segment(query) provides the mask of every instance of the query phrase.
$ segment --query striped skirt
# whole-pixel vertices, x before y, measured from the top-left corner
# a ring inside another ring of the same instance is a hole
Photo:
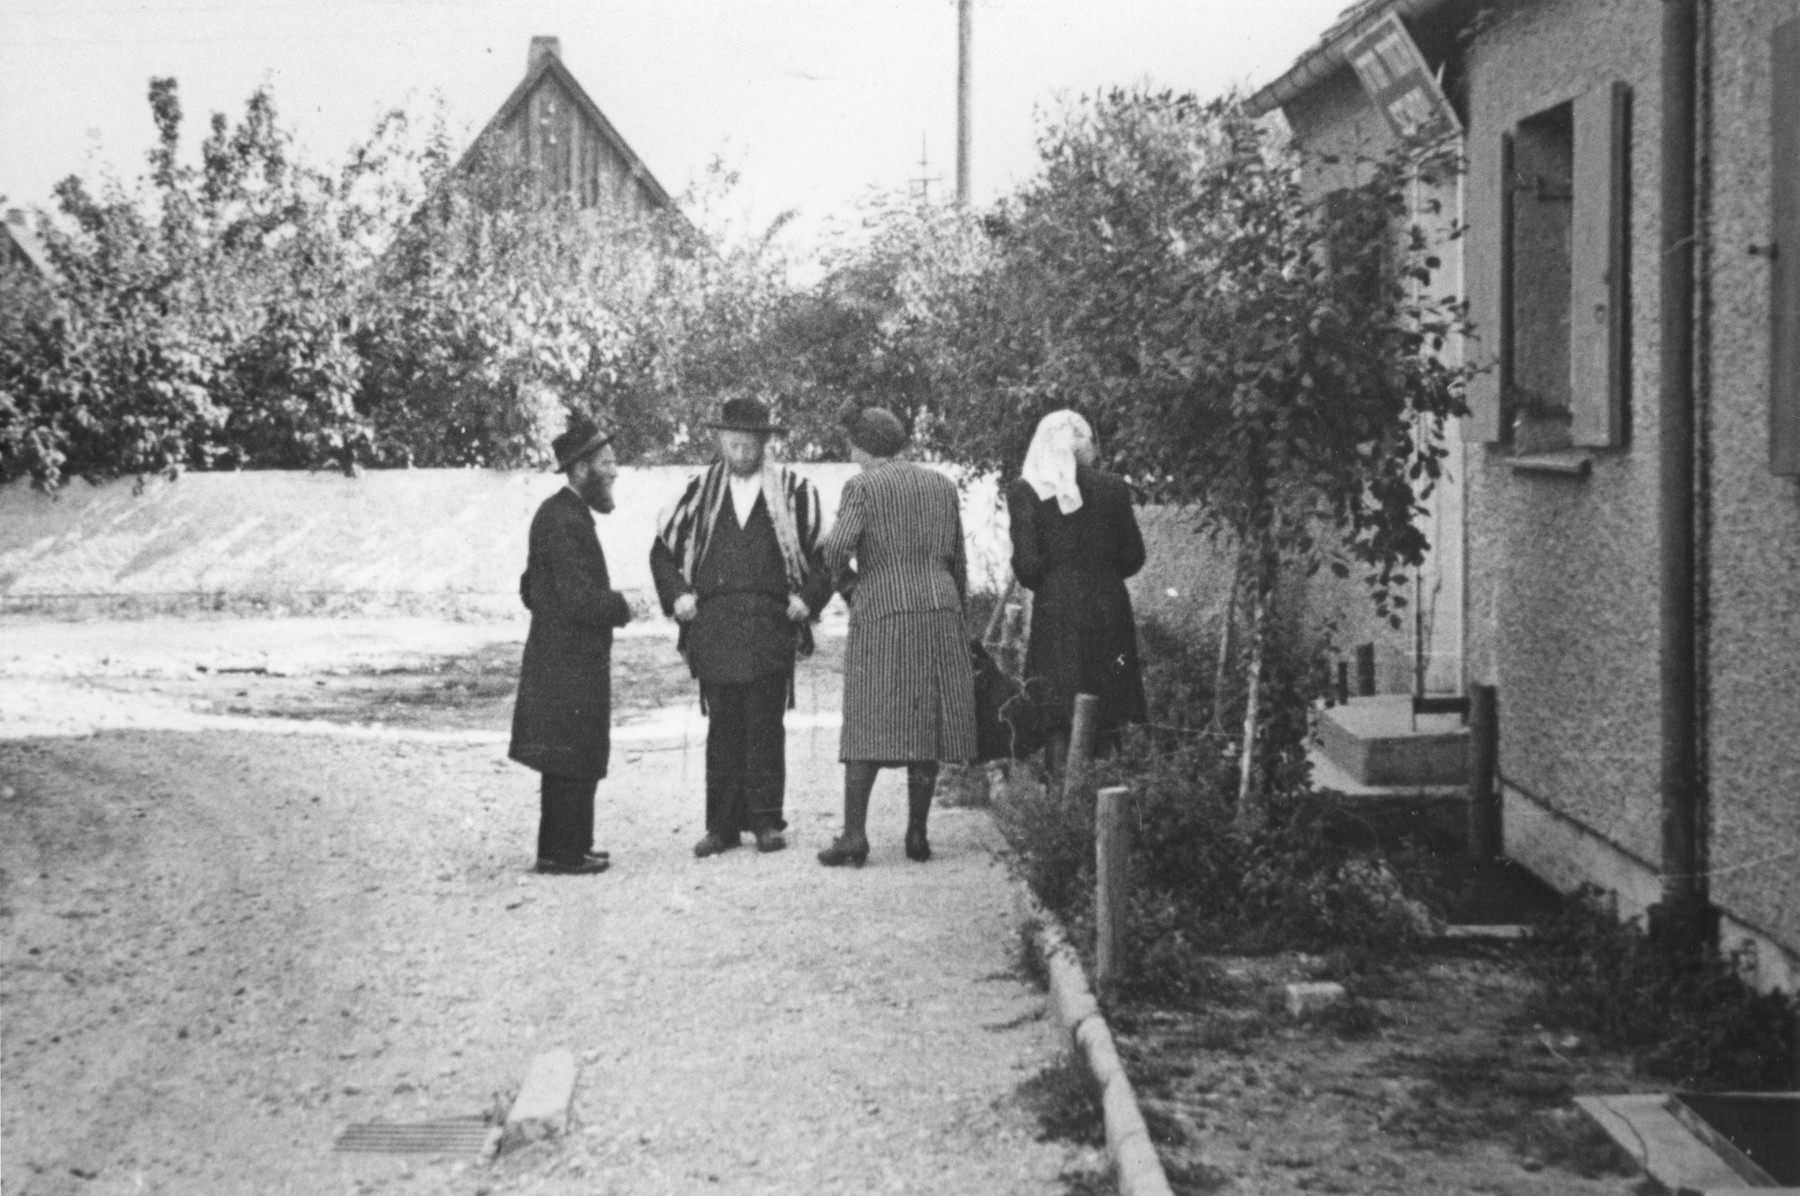
[[[840,759],[844,761],[968,761],[977,754],[973,674],[961,617],[954,609],[898,613],[863,622],[852,617],[847,638]]]

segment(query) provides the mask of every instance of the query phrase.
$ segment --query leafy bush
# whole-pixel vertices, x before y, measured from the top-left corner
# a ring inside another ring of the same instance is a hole
[[[1049,1065],[1019,1084],[1016,1097],[1039,1121],[1039,1141],[1064,1141],[1091,1146],[1103,1146],[1105,1142],[1104,1116],[1099,1095],[1082,1062],[1066,1051]]]
[[[1745,948],[1718,954],[1671,950],[1639,922],[1619,919],[1616,897],[1586,886],[1540,934],[1531,965],[1539,985],[1530,1013],[1544,1024],[1592,1033],[1609,1045],[1636,1050],[1645,1072],[1680,1083],[1723,1087],[1784,1088],[1793,1085],[1800,1043],[1800,999],[1790,994],[1756,992],[1745,980],[1751,958]]]
[[[267,88],[255,91],[236,124],[214,113],[194,166],[183,153],[184,119],[175,79],[157,78],[148,93],[158,138],[144,176],[130,183],[68,177],[56,186],[56,215],[39,220],[55,277],[31,288],[0,267],[0,483],[21,477],[48,491],[75,475],[93,480],[195,469],[519,466],[541,463],[570,410],[602,414],[615,426],[620,454],[639,460],[683,459],[711,449],[698,427],[727,392],[787,395],[788,357],[771,333],[789,298],[781,261],[764,239],[706,246],[683,216],[582,209],[534,184],[517,163],[483,145],[459,159],[445,132],[390,112],[336,170],[299,162]]]
[[[1203,952],[1359,947],[1391,952],[1411,946],[1433,930],[1429,913],[1405,891],[1382,855],[1385,846],[1361,833],[1361,823],[1329,797],[1309,790],[1305,760],[1306,718],[1313,672],[1306,653],[1289,649],[1267,653],[1268,689],[1279,695],[1260,747],[1266,755],[1263,775],[1283,786],[1272,794],[1268,821],[1247,829],[1235,817],[1239,762],[1229,737],[1211,722],[1216,672],[1210,652],[1151,624],[1141,638],[1154,726],[1130,736],[1119,757],[1096,764],[1096,786],[1127,783],[1133,790],[1133,961],[1139,975],[1128,980],[1182,1001],[1214,997],[1207,976],[1188,971]],[[1094,863],[1094,800],[1091,791],[1069,794],[1030,783],[1016,769],[1014,782],[994,801],[995,815],[1019,854],[1024,873],[1046,905],[1065,918],[1078,944],[1090,938]],[[1241,714],[1241,695],[1230,714]]]

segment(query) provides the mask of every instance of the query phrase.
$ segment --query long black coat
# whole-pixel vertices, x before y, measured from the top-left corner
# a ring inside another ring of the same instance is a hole
[[[1013,571],[1021,584],[1035,591],[1024,675],[1047,683],[1046,724],[1051,727],[1068,727],[1076,693],[1093,693],[1101,699],[1098,729],[1103,733],[1146,718],[1146,703],[1138,656],[1134,617],[1125,581],[1145,564],[1145,547],[1134,516],[1130,491],[1120,477],[1083,466],[1076,473],[1084,505],[1065,516],[1054,499],[1040,500],[1030,484],[1021,479],[1008,486]]]
[[[532,614],[513,719],[510,758],[546,774],[585,779],[601,779],[607,775],[610,745],[610,656],[614,629],[630,621],[630,608],[623,595],[612,589],[605,559],[595,534],[593,513],[581,498],[566,487],[542,503],[531,524],[527,570],[521,580],[521,597]]]

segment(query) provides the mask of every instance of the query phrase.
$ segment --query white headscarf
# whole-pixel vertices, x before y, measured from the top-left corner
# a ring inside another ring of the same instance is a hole
[[[1093,434],[1090,426],[1084,418],[1072,410],[1061,410],[1045,416],[1037,427],[1025,458],[1021,475],[1033,488],[1040,500],[1055,498],[1064,515],[1080,510],[1082,499],[1077,484],[1077,446],[1083,443],[1092,443]]]

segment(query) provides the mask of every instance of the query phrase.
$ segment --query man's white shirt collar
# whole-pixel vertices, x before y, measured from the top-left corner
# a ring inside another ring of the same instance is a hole
[[[729,479],[732,502],[739,526],[746,527],[762,487],[762,476],[760,472],[747,477],[740,477],[734,473],[729,475]]]

